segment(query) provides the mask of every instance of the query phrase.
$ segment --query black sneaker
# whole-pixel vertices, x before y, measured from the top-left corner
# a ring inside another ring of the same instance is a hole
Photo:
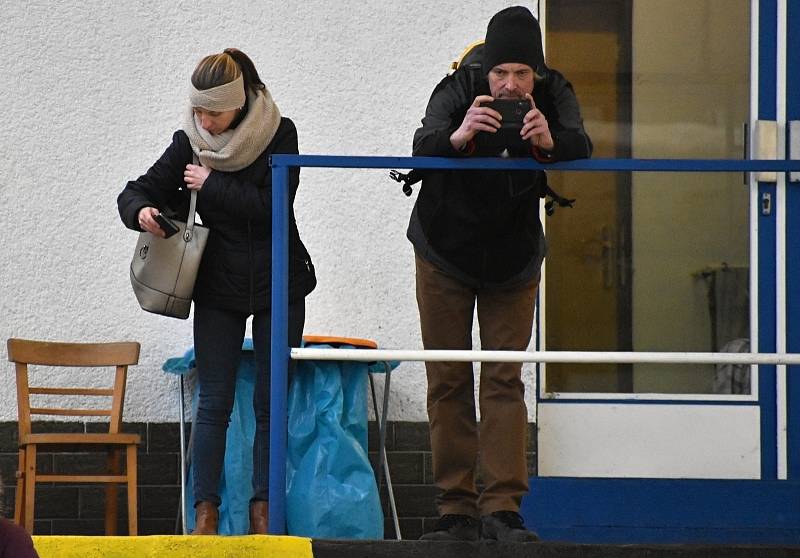
[[[501,541],[514,542],[534,542],[539,540],[538,536],[532,531],[526,529],[522,518],[518,513],[511,511],[499,511],[481,517],[481,538]]]
[[[467,515],[455,514],[445,514],[439,518],[434,528],[434,530],[421,536],[419,540],[434,541],[477,541],[479,538],[479,523],[477,519]]]

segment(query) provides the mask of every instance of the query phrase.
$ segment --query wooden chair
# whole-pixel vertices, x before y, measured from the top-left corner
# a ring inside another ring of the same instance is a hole
[[[126,385],[127,367],[138,363],[140,344],[135,342],[105,343],[60,343],[13,339],[7,341],[8,360],[15,363],[18,407],[19,441],[19,465],[14,520],[29,532],[33,533],[35,488],[37,483],[106,483],[105,531],[107,535],[116,534],[117,520],[117,484],[127,483],[128,526],[130,535],[137,535],[137,446],[140,442],[140,435],[120,433]],[[30,387],[29,382],[28,365],[80,367],[116,367],[113,387],[106,389],[91,387]],[[104,474],[38,474],[36,465],[37,453],[44,447],[49,452],[65,451],[64,445],[73,451],[75,446],[103,448],[108,452],[108,471]],[[109,428],[107,433],[32,433],[31,426],[31,415],[90,416],[109,416]],[[57,407],[53,396],[77,396],[84,401],[89,397],[106,397],[110,399],[110,408],[97,409]],[[39,396],[36,401],[46,398],[51,407],[31,406],[31,394]],[[120,459],[122,450],[126,450],[126,472],[121,474]]]

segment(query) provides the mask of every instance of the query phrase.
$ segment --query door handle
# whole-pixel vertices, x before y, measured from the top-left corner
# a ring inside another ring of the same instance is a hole
[[[615,239],[610,227],[605,224],[601,229],[598,235],[582,240],[585,247],[584,254],[584,259],[587,263],[592,262],[600,263],[601,267],[602,283],[603,288],[610,289],[614,287],[615,283],[616,253]]]
[[[742,160],[750,160],[750,127],[749,122],[743,122],[743,153]],[[749,185],[750,176],[748,172],[744,172],[743,177],[744,185]]]
[[[627,253],[626,255],[627,241],[624,228],[624,226],[618,230],[617,239],[617,245],[616,249],[617,255],[616,259],[617,267],[616,267],[619,286],[624,288],[627,284],[628,266]]]
[[[610,289],[614,287],[614,272],[616,261],[614,253],[615,249],[613,238],[608,226],[604,226],[601,231],[602,244],[601,242],[602,249],[601,253],[603,270],[603,288]]]

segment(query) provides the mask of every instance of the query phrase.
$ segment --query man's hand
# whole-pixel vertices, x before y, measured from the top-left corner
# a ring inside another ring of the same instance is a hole
[[[155,216],[159,214],[158,208],[150,207],[144,207],[139,211],[138,218],[138,223],[141,229],[161,238],[165,238],[165,233],[154,219]]]
[[[523,126],[520,133],[523,139],[530,141],[534,147],[548,151],[552,150],[555,145],[550,132],[548,123],[544,115],[537,109],[533,98],[530,94],[526,94],[526,97],[529,101],[532,108],[525,116],[523,120]]]
[[[500,128],[501,115],[496,111],[488,107],[481,106],[481,104],[492,102],[494,98],[487,95],[479,95],[475,99],[466,114],[463,121],[458,129],[451,134],[450,141],[455,149],[461,151],[474,136],[480,131],[494,133]]]
[[[211,171],[211,169],[200,165],[187,164],[184,173],[184,180],[188,188],[192,190],[200,190]]]

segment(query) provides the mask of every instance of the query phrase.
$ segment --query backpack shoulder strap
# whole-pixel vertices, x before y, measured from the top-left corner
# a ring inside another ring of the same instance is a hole
[[[482,76],[482,67],[484,44],[483,39],[472,43],[467,46],[456,61],[452,62],[451,67],[451,76],[457,72],[462,72],[466,75],[466,79],[468,90],[468,95],[473,97]]]
[[[463,50],[458,59],[451,63],[451,73],[463,67],[474,65],[482,65],[484,42],[482,39],[471,43]]]

